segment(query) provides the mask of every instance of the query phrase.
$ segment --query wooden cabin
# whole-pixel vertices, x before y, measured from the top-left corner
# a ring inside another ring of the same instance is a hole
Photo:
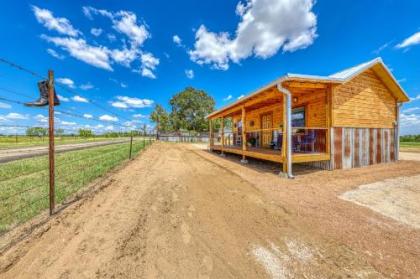
[[[282,163],[284,173],[291,163],[305,163],[329,170],[365,166],[378,163],[392,162],[398,159],[399,141],[399,108],[402,103],[410,100],[407,95],[380,58],[370,61],[329,76],[320,76],[293,74],[288,74],[252,93],[208,115],[210,123],[210,150],[242,155],[244,163],[250,157]]]

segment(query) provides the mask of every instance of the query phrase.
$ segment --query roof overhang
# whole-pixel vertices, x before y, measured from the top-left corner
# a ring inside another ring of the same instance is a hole
[[[299,74],[287,74],[264,86],[244,97],[209,114],[206,118],[210,118],[234,107],[244,104],[249,100],[263,92],[271,88],[276,88],[276,85],[280,83],[282,84],[291,82],[315,84],[323,83],[328,84],[341,84],[349,81],[369,69],[372,69],[384,83],[394,95],[398,102],[408,102],[410,99],[388,68],[384,63],[381,58],[375,58],[375,59],[332,75],[328,76],[305,75]]]

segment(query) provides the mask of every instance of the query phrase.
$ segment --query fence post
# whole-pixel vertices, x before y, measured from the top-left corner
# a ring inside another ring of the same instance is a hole
[[[133,137],[133,133],[131,132],[130,138],[130,142],[129,155],[129,159],[131,159],[132,155],[132,149]]]
[[[48,73],[49,109],[49,193],[50,215],[54,214],[55,202],[55,161],[54,163],[55,156],[54,151],[55,153],[54,138],[54,74],[52,70],[49,70]]]

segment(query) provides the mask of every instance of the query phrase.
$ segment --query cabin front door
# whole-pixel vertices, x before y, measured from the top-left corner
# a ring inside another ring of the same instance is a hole
[[[271,130],[273,126],[273,118],[272,113],[267,113],[269,114],[265,114],[261,115],[261,127],[262,131],[261,142],[261,146],[264,147],[270,147],[270,146],[272,142],[272,130]]]

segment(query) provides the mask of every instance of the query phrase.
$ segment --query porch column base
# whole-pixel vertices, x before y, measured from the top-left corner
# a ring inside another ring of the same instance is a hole
[[[248,162],[248,160],[244,158],[239,161],[243,164],[247,164]]]
[[[294,176],[290,177],[289,177],[287,172],[280,171],[279,174],[280,177],[290,179],[294,179],[295,177]]]
[[[226,157],[226,156],[223,151],[220,153],[220,157]]]

